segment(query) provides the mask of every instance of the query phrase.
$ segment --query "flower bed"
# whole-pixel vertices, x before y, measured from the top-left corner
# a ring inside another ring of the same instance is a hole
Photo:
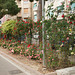
[[[0,43],[3,48],[7,48],[9,50],[9,52],[14,54],[20,54],[21,56],[26,56],[27,58],[29,58],[29,59],[37,59],[37,60],[42,60],[42,56],[43,56],[43,54],[42,51],[37,50],[37,46],[34,43],[33,45],[27,45],[25,44],[25,42],[22,42],[22,44],[20,44],[19,42],[16,42],[16,40],[2,40],[1,38]],[[27,47],[25,48],[25,47]],[[25,44],[25,45],[24,44]],[[25,45],[26,45],[26,46]]]
[[[75,63],[70,62],[70,60],[68,60],[68,58],[71,54],[73,55],[75,54],[74,39],[75,39],[74,36],[74,29],[75,21],[73,17],[74,16],[69,16],[65,17],[65,15],[62,15],[62,20],[58,21],[57,22],[56,17],[52,17],[51,19],[47,20],[46,20],[43,22],[40,21],[40,20],[36,22],[34,22],[31,20],[28,21],[18,20],[15,25],[11,26],[11,21],[7,23],[10,23],[9,25],[8,25],[5,22],[4,25],[6,25],[8,26],[7,27],[5,28],[5,26],[2,27],[2,31],[4,34],[4,38],[0,40],[0,46],[2,46],[4,48],[8,48],[10,53],[17,54],[21,56],[24,56],[28,58],[29,59],[39,60],[43,60],[43,53],[45,53],[45,61],[46,67],[52,69],[50,68],[56,69],[58,67],[64,67],[71,66]],[[42,39],[42,23],[44,23],[45,27],[45,31],[44,38],[45,42],[44,43],[45,45],[43,50],[42,44],[43,46]],[[31,42],[35,41],[34,40],[33,36],[38,34],[37,38],[35,38],[36,42],[37,40],[39,41],[38,44],[34,44]],[[20,37],[24,36],[24,39],[23,39]],[[58,57],[59,55],[60,53],[60,58]],[[7,36],[10,35],[10,38]],[[72,50],[69,49],[72,48]],[[59,51],[59,52],[57,51],[58,49]],[[10,28],[12,27],[13,29]],[[8,27],[8,29],[6,29],[7,28]],[[33,41],[32,40],[33,38]]]

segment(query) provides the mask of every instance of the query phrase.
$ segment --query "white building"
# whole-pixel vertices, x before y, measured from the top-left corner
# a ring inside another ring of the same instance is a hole
[[[50,11],[50,16],[51,14],[58,15],[57,19],[62,19],[62,15],[64,14],[64,15],[68,14],[64,11],[66,11],[70,2],[70,0],[47,0],[49,1],[45,1],[45,19],[49,19],[51,17],[47,16],[46,10],[47,11],[49,4],[50,6],[53,2],[53,7],[51,8],[54,8],[51,10]],[[33,20],[36,21],[37,21],[37,17],[38,5],[39,2],[38,2],[34,0],[33,5]],[[62,9],[61,12],[57,12],[59,13],[55,12],[53,14],[52,10],[55,9],[59,10]],[[62,2],[64,2],[64,10],[61,8]],[[75,5],[74,3],[72,7],[75,7]],[[71,12],[72,14],[72,11]]]
[[[19,18],[25,19],[32,18],[32,3],[28,1],[30,0],[16,0],[16,2],[18,6],[20,9],[20,11],[17,15],[18,19]]]
[[[47,7],[48,7],[48,5],[50,5],[53,2],[53,7],[52,7],[53,9],[57,9],[57,10],[63,9],[61,8],[62,2],[64,2],[64,10],[63,10],[60,12],[58,14],[57,12],[54,12],[54,13],[50,12],[50,14],[58,15],[57,19],[62,19],[62,17],[61,16],[64,14],[65,15],[68,13],[66,11],[67,11],[69,3],[70,4],[70,0],[48,0],[48,1],[47,0],[45,5],[45,11],[47,11]],[[71,5],[71,9],[72,11],[70,11],[71,14],[72,12],[75,13],[75,3],[74,3]],[[45,17],[47,20],[49,17],[48,16]],[[45,13],[46,16],[46,13]],[[69,11],[68,11],[69,12]]]

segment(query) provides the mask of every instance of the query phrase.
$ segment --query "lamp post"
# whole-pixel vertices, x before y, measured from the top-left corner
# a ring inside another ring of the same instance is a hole
[[[45,47],[44,36],[45,38],[44,33],[45,35],[44,30],[44,23],[42,23],[42,38],[43,48],[43,66],[45,66]],[[42,17],[42,22],[45,20],[45,10],[44,12],[45,7],[44,4],[45,6],[44,1],[45,0],[42,0],[42,15],[43,19]]]

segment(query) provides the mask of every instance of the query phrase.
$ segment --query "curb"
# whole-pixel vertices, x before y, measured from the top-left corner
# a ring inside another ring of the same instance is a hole
[[[56,70],[57,74],[58,75],[75,75],[75,66],[71,67],[70,67],[62,69]]]
[[[44,75],[57,75],[57,73],[56,72],[53,72],[49,73]]]

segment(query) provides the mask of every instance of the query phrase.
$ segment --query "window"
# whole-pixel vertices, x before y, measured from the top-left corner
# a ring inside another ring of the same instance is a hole
[[[24,3],[28,3],[28,0],[24,0]]]
[[[58,5],[57,10],[63,10],[65,8],[63,6],[59,6]]]
[[[33,7],[33,8],[37,7],[37,3],[35,3]]]
[[[75,10],[75,3],[72,3],[71,8],[73,10]]]
[[[20,8],[19,8],[20,10],[20,14],[22,9]]]
[[[50,12],[50,17],[53,16],[54,13],[51,11]]]
[[[34,19],[37,20],[37,15],[38,14],[34,15]]]
[[[28,14],[26,13],[28,13],[28,8],[24,8],[24,13]]]

